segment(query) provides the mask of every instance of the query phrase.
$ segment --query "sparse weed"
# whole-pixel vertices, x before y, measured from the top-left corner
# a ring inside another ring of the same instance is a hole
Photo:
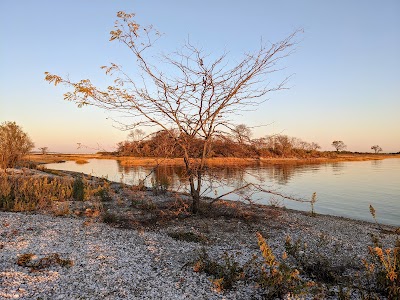
[[[157,205],[150,199],[144,198],[139,199],[135,198],[131,200],[131,206],[145,211],[153,211],[157,209]]]
[[[325,256],[322,251],[317,253],[308,250],[307,244],[303,243],[299,240],[293,243],[290,237],[288,236],[285,242],[285,249],[288,254],[293,257],[299,266],[301,270],[311,278],[318,281],[331,284],[335,284],[339,282],[339,280],[344,272],[348,266],[340,265],[333,265],[332,261],[332,257]],[[324,242],[322,236],[319,242],[319,248]]]
[[[101,202],[108,202],[112,200],[112,198],[109,191],[109,184],[107,183],[105,183],[101,188],[94,193],[94,195],[100,197]]]
[[[241,266],[236,260],[234,256],[225,252],[222,258],[222,262],[212,259],[204,248],[203,248],[192,269],[196,272],[204,272],[213,277],[212,282],[216,291],[221,291],[232,288],[239,280],[253,281],[256,285],[263,290],[263,295],[265,299],[271,299],[280,298],[290,293],[294,295],[301,294],[305,287],[309,287],[313,284],[305,282],[299,277],[299,270],[292,268],[285,262],[287,256],[284,252],[281,263],[277,260],[272,251],[260,233],[257,233],[258,244],[261,251],[262,259],[260,261],[256,255]]]
[[[315,209],[314,208],[314,204],[315,204],[317,200],[317,196],[315,191],[312,195],[312,198],[310,202],[311,206],[311,216],[315,217],[316,215]]]
[[[160,176],[162,177],[151,178],[152,190],[154,194],[154,195],[165,194],[168,190],[170,186],[170,180],[169,178],[165,176]]]
[[[376,242],[374,247],[369,247],[369,254],[367,258],[363,260],[363,263],[367,272],[367,275],[375,279],[376,290],[390,299],[400,299],[400,239],[397,239],[393,248],[384,249],[378,246]]]
[[[71,213],[69,207],[69,203],[67,202],[57,202],[57,204],[55,204],[53,210],[53,214],[56,216],[65,216],[70,214]]]
[[[238,280],[244,279],[244,270],[235,259],[233,255],[229,255],[226,251],[222,258],[222,263],[220,263],[215,260],[211,259],[205,249],[203,247],[198,259],[195,263],[192,269],[196,272],[204,272],[209,275],[213,276],[212,282],[216,291],[220,292],[224,290],[232,288]]]
[[[370,213],[372,216],[375,222],[381,231],[383,231],[383,229],[381,225],[377,222],[376,216],[376,212],[373,206],[370,203],[369,207]]]
[[[271,249],[261,234],[257,233],[258,244],[263,258],[259,272],[259,276],[257,282],[264,290],[264,295],[266,299],[273,299],[277,297],[281,299],[284,296],[290,293],[296,295],[302,292],[306,285],[299,276],[299,270],[292,268],[286,263],[287,255],[285,251],[280,262],[276,258]]]

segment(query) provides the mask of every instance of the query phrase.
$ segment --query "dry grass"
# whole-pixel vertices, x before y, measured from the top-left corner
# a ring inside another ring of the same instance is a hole
[[[81,161],[91,159],[109,158],[114,158],[116,157],[108,156],[103,156],[99,154],[43,154],[45,155],[39,154],[32,154],[25,156],[24,159],[38,164],[53,163],[57,163],[67,161]]]
[[[98,217],[102,210],[103,203],[112,199],[110,193],[112,193],[109,182],[95,178],[81,177],[74,178],[70,176],[44,176],[36,174],[30,174],[16,173],[9,174],[0,172],[0,210],[17,212],[32,211],[40,211],[46,213],[51,213],[56,216],[62,216],[69,215],[76,209],[71,209],[71,205],[76,208],[79,206],[81,210],[89,207],[91,209],[85,211],[85,215],[91,217]],[[82,203],[87,202],[88,204]]]
[[[140,166],[144,165],[148,166],[165,165],[169,165],[184,166],[184,162],[182,158],[144,158],[122,157],[118,157],[118,162],[119,160],[122,166]],[[226,158],[212,158],[206,159],[206,164],[210,166],[241,165],[257,165],[260,161],[259,159],[249,158],[240,158],[228,157]]]
[[[71,197],[73,180],[71,178],[55,177],[41,177],[25,175],[9,175],[2,173],[0,176],[0,209],[14,211],[30,211],[50,207],[53,201],[66,201]]]

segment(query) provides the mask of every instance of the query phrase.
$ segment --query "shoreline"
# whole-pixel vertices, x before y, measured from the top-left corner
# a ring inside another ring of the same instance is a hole
[[[400,154],[339,154],[335,157],[322,157],[300,158],[237,158],[233,157],[221,158],[210,158],[206,160],[206,164],[210,166],[232,166],[236,165],[240,166],[253,165],[284,164],[312,164],[329,163],[351,161],[362,161],[379,160],[393,158],[400,158]],[[24,158],[34,163],[41,164],[65,162],[66,161],[73,161],[84,164],[89,159],[113,159],[119,161],[122,166],[146,166],[167,165],[184,166],[184,162],[182,158],[150,158],[136,157],[118,156],[95,154],[44,154],[30,154]]]
[[[54,177],[65,176],[75,178],[82,175],[80,172],[63,170],[51,170],[21,169],[7,169],[5,174],[14,174],[25,175],[33,177]],[[311,210],[303,210],[268,204],[255,203],[251,204],[227,198],[222,198],[220,201],[256,208],[256,209],[269,208],[291,212],[306,215],[304,216],[309,216]],[[341,219],[345,221],[352,221],[361,223],[365,222],[366,224],[387,227],[394,231],[400,230],[400,225],[397,225],[379,222],[379,217],[377,220],[380,225],[377,225],[371,215],[371,220],[351,218],[351,217],[322,213],[318,212],[318,207],[316,207],[316,215]],[[120,182],[107,179],[106,181],[117,189],[121,190],[123,187]],[[191,195],[181,192],[168,191],[168,193],[178,194],[185,199]],[[84,175],[99,181],[104,181],[104,178],[95,176],[88,174]],[[144,189],[146,192],[150,193],[154,190],[150,187],[145,186]],[[205,197],[204,203],[208,203],[209,198]]]

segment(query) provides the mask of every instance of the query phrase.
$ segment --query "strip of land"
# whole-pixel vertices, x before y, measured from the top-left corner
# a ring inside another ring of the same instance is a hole
[[[313,164],[334,162],[347,161],[358,161],[379,160],[391,158],[400,158],[399,154],[335,154],[322,157],[311,157],[301,158],[295,157],[283,158],[279,157],[269,158],[244,158],[226,157],[210,158],[206,160],[206,164],[211,166],[242,165],[282,164]],[[184,166],[184,162],[182,158],[151,158],[137,157],[119,156],[96,154],[40,154],[32,154],[25,157],[25,159],[35,163],[43,164],[48,163],[56,163],[66,161],[75,161],[78,163],[84,163],[91,159],[114,159],[120,161],[122,166],[145,166],[168,165]]]

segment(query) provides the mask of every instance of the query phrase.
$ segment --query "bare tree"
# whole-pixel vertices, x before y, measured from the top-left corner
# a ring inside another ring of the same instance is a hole
[[[131,130],[127,137],[133,141],[140,141],[145,137],[146,133],[141,129],[133,129],[135,130]]]
[[[277,150],[284,156],[290,155],[293,148],[293,139],[286,135],[276,135],[275,138],[275,149]]]
[[[42,155],[43,155],[47,154],[48,150],[48,147],[42,147],[38,148],[40,151]]]
[[[179,51],[166,55],[160,55],[159,60],[154,61],[154,55],[148,55],[156,40],[160,38],[160,34],[152,27],[142,27],[134,21],[134,14],[118,12],[114,30],[110,31],[111,41],[116,40],[127,46],[137,62],[138,72],[131,76],[122,67],[114,63],[102,67],[106,73],[114,77],[115,84],[103,90],[94,86],[88,78],[77,82],[46,72],[46,80],[56,85],[61,83],[73,89],[64,95],[65,99],[77,103],[79,107],[86,105],[93,105],[104,109],[122,112],[132,117],[131,129],[137,126],[152,126],[167,132],[181,150],[189,183],[193,214],[198,211],[201,194],[202,178],[213,137],[224,131],[224,126],[232,127],[230,117],[242,109],[249,109],[262,102],[270,92],[285,89],[286,78],[273,87],[263,83],[270,80],[269,75],[279,70],[278,63],[293,51],[294,39],[299,31],[296,31],[281,41],[268,46],[263,45],[256,51],[244,55],[243,59],[236,63],[228,62],[226,53],[214,58],[188,42]],[[202,141],[199,150],[197,146],[198,138]]]
[[[382,149],[379,145],[375,145],[370,148],[376,152],[374,153],[378,153],[382,151]]]
[[[9,168],[15,167],[18,161],[31,150],[33,149],[34,145],[28,135],[23,131],[21,127],[14,122],[5,122],[0,125],[0,168],[4,169]]]
[[[319,144],[314,142],[311,142],[310,146],[310,150],[315,151],[316,151],[321,148]]]
[[[339,152],[346,149],[347,147],[344,143],[343,141],[334,141],[333,140],[332,145],[336,150],[338,152]]]
[[[236,125],[231,131],[234,137],[239,144],[241,144],[250,143],[252,134],[252,132],[250,128],[244,124],[239,124],[241,125]]]

